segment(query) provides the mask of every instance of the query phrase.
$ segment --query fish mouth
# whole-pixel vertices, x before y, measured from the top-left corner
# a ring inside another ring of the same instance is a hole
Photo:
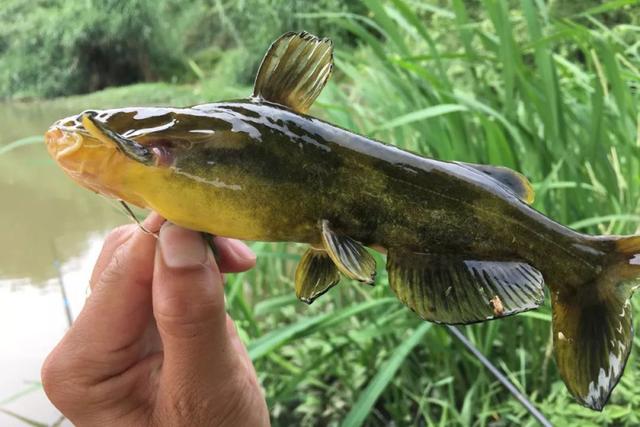
[[[55,122],[47,131],[44,138],[46,146],[51,156],[57,161],[69,157],[84,147],[92,147],[100,145],[99,141],[95,140],[76,118],[67,118]]]
[[[55,127],[48,130],[45,135],[45,142],[50,152],[55,159],[55,160],[59,160],[69,156],[78,151],[83,146],[84,138],[79,132],[66,132],[56,127]]]

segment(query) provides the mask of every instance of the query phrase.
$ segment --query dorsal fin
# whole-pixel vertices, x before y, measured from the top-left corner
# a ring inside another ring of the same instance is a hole
[[[458,163],[475,169],[489,176],[502,184],[508,188],[523,201],[528,204],[534,203],[534,191],[530,183],[526,177],[520,173],[506,167],[486,165],[458,162]]]
[[[311,34],[304,32],[298,33],[290,32],[284,34],[273,43],[267,52],[258,71],[252,96],[286,106],[300,113],[304,113],[308,110],[323,88],[331,74],[333,63],[332,42],[328,39],[321,39]]]

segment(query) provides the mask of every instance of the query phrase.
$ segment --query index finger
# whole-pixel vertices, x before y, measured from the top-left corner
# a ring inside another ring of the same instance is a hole
[[[116,228],[109,233],[105,240],[103,247],[94,267],[89,283],[92,292],[96,284],[105,269],[111,261],[117,249],[129,241],[139,227],[137,224],[128,224]],[[158,213],[151,212],[143,222],[143,226],[152,233],[158,231],[165,220]]]

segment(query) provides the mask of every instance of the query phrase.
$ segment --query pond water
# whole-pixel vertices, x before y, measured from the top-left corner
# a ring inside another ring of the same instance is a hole
[[[78,186],[65,176],[48,155],[43,144],[38,143],[18,147],[0,155],[0,340],[0,426],[23,426],[28,424],[18,418],[24,417],[35,422],[51,425],[60,419],[60,414],[47,400],[39,383],[39,370],[44,359],[69,326],[62,292],[64,286],[71,316],[75,317],[81,309],[91,269],[100,249],[104,236],[112,227],[129,221],[115,204]],[[78,105],[68,102],[46,102],[42,103],[0,103],[0,150],[8,144],[21,138],[43,134],[53,121],[93,106]]]

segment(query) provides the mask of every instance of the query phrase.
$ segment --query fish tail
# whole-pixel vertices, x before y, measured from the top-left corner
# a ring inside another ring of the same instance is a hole
[[[599,246],[608,248],[601,267],[595,275],[578,286],[552,288],[552,319],[556,361],[561,375],[570,392],[583,405],[596,410],[602,410],[622,374],[632,346],[633,329],[630,297],[640,282],[640,236],[596,238]]]

